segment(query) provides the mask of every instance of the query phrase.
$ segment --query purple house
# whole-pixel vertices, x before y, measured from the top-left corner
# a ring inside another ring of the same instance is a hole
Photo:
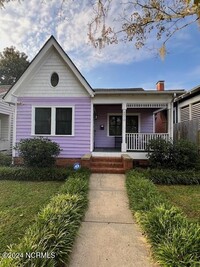
[[[142,160],[146,159],[146,147],[149,141],[153,138],[161,137],[165,139],[173,138],[173,98],[183,94],[183,90],[164,90],[164,85],[163,81],[157,82],[157,89],[153,90],[145,90],[141,88],[117,89],[93,89],[85,79],[55,39],[52,36],[45,44],[33,60],[21,77],[10,89],[4,97],[5,101],[15,105],[13,137],[13,145],[22,139],[26,138],[44,136],[58,143],[61,147],[62,151],[57,160],[57,164],[65,164],[71,162],[88,160],[91,163],[91,158],[100,157],[111,157],[116,159],[116,168],[121,166],[116,158],[124,155],[130,159],[138,160]],[[167,123],[166,131],[162,133],[156,133],[156,115],[165,110],[167,119]],[[12,154],[15,161],[18,157],[17,152],[13,149]]]

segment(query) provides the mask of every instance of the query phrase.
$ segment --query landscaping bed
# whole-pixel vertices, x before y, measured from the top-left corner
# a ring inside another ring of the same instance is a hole
[[[39,212],[33,224],[28,228],[18,244],[14,244],[9,248],[8,253],[0,262],[0,266],[5,267],[14,267],[21,266],[26,267],[60,266],[68,261],[71,250],[81,222],[87,208],[88,202],[89,177],[90,175],[89,171],[85,170],[79,170],[81,171],[72,172],[68,177],[66,181],[60,189],[58,194],[51,199],[48,205]]]
[[[177,267],[197,267],[200,263],[200,253],[199,249],[200,245],[200,225],[195,222],[190,222],[179,208],[174,206],[159,192],[154,184],[150,180],[145,177],[145,173],[134,171],[127,172],[126,184],[130,207],[137,221],[138,221],[152,246],[153,252],[156,259],[162,266]]]

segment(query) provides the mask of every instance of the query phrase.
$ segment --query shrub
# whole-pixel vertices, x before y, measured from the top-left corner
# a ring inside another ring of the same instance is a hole
[[[12,157],[6,154],[2,153],[0,153],[0,166],[10,166],[12,162]]]
[[[148,145],[147,148],[147,153],[148,151],[147,157],[149,160],[151,167],[155,168],[163,167],[167,167],[171,166],[172,162],[173,146],[172,142],[171,141],[167,141],[164,139],[160,138],[158,139],[154,139],[150,140]]]
[[[198,147],[193,143],[187,140],[180,140],[176,142],[168,141],[165,140],[161,138],[157,139],[155,139],[150,141],[147,148],[148,153],[147,156],[149,159],[151,167],[156,168],[168,168],[181,170],[194,169],[198,167],[199,168],[200,157],[199,156],[198,151]]]
[[[73,173],[65,183],[62,188],[59,194],[52,198],[50,202],[38,215],[34,224],[28,228],[24,236],[19,244],[10,246],[9,253],[21,253],[22,257],[10,259],[4,259],[0,262],[0,266],[7,267],[15,267],[19,266],[28,267],[30,266],[35,267],[43,267],[47,266],[52,267],[60,266],[68,260],[79,227],[87,207],[88,203],[87,195],[89,184],[89,171],[81,171]],[[32,254],[39,252],[48,255],[48,257],[33,257],[29,258],[26,253],[34,253]],[[76,181],[76,185],[74,188],[74,178]],[[83,177],[81,180],[81,173],[83,173]],[[67,193],[70,190],[71,194]]]
[[[19,151],[19,156],[22,157],[25,165],[31,167],[49,167],[54,165],[55,163],[55,157],[58,156],[61,150],[58,144],[46,138],[31,138],[29,139],[23,139],[16,145],[15,149]]]
[[[175,142],[174,141],[173,148],[173,167],[179,170],[195,169],[199,162],[198,146],[194,143],[184,139],[182,139]]]
[[[64,180],[69,176],[70,172],[68,170],[60,168],[35,168],[15,167],[0,167],[0,180],[15,180],[34,181],[48,181],[55,180],[60,181]]]
[[[170,204],[164,197],[161,197],[154,184],[150,181],[144,178],[144,174],[138,172],[132,171],[127,174],[126,183],[129,199],[130,208],[134,213],[137,220],[147,235],[154,251],[154,254],[158,260],[163,266],[170,267],[195,267],[199,266],[200,258],[200,253],[199,249],[200,245],[200,225],[197,223],[190,223],[179,209]],[[155,192],[155,196],[153,196],[153,192]]]
[[[180,184],[185,185],[200,184],[200,171],[197,172],[197,171],[190,170],[180,171],[168,169],[151,169],[144,171],[144,175],[154,183],[157,184],[162,184],[171,185]]]

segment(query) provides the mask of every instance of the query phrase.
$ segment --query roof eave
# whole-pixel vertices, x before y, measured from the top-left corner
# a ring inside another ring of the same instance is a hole
[[[157,91],[150,90],[138,91],[132,91],[128,90],[121,91],[123,90],[118,91],[116,90],[112,91],[110,90],[106,91],[107,90],[103,91],[95,91],[95,94],[98,95],[104,95],[113,94],[111,95],[118,94],[116,95],[123,94],[121,95],[125,94],[138,95],[138,94],[143,95],[148,95],[146,94],[153,95],[180,95],[184,94],[185,90],[173,90]]]

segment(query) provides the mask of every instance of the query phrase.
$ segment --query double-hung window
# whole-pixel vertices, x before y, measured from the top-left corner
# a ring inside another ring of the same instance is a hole
[[[72,135],[72,108],[56,108],[56,135]]]
[[[51,108],[35,108],[35,134],[51,134]]]
[[[33,134],[38,135],[63,135],[72,136],[73,134],[73,107],[35,107],[33,111],[33,122],[34,120]]]

